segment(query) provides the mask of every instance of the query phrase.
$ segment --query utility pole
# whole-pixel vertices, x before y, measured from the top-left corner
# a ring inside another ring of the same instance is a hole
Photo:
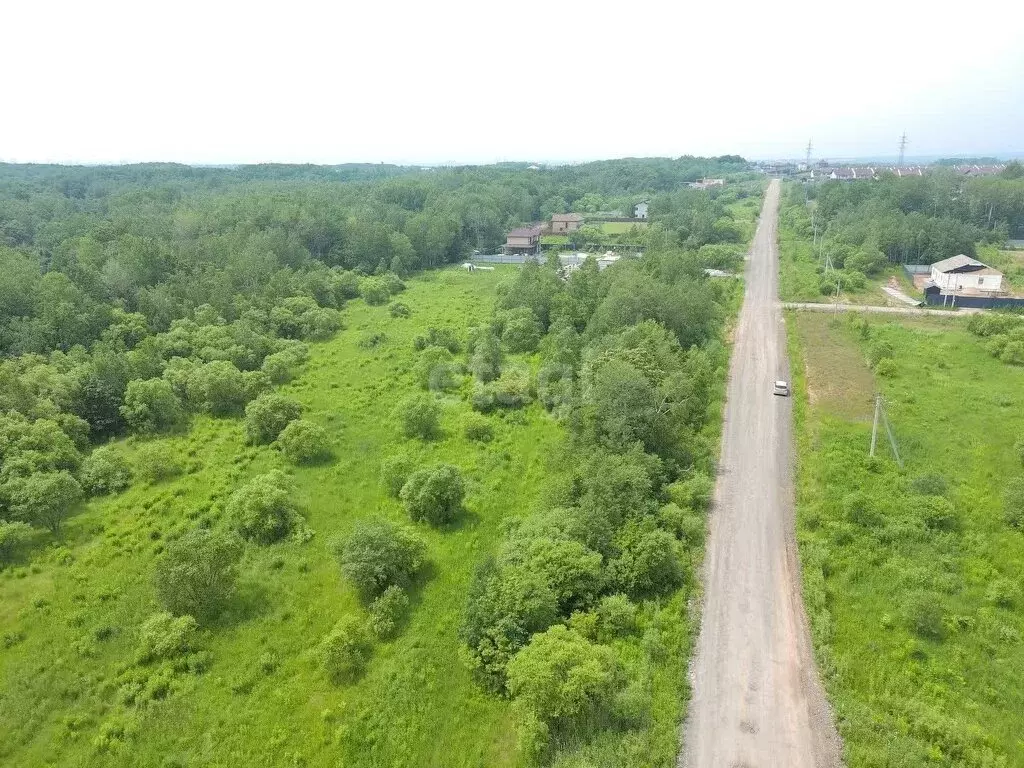
[[[876,393],[875,400],[875,404],[873,420],[872,432],[869,456],[874,457],[876,449],[880,410],[881,406],[881,396]]]
[[[900,139],[899,146],[899,150],[898,167],[904,167],[905,150],[908,142],[906,131],[904,131]]]
[[[880,417],[884,426],[891,448],[894,457],[900,469],[904,469],[904,465],[899,453],[897,444],[885,411],[883,398],[880,394],[876,394],[875,401],[875,407],[869,456],[874,457],[876,448],[879,419]]]

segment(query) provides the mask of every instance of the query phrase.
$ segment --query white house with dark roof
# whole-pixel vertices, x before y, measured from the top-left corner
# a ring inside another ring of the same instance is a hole
[[[643,200],[634,205],[633,210],[633,218],[640,219],[648,219],[648,207],[649,201]]]
[[[962,254],[931,264],[930,280],[943,291],[954,292],[975,292],[996,293],[1002,290],[1003,274],[999,271],[965,255]]]

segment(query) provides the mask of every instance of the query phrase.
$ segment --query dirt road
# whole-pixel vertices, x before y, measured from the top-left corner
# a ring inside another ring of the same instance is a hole
[[[801,595],[799,567],[794,536],[790,398],[772,396],[774,379],[790,380],[777,289],[778,260],[776,238],[779,187],[777,180],[769,186],[746,272],[746,290],[731,361],[720,465],[703,576],[705,593],[701,629],[691,671],[693,693],[679,765],[685,768],[828,768],[841,765],[839,741],[815,666]]]

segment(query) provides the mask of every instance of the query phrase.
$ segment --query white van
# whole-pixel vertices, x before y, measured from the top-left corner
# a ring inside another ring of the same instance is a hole
[[[788,382],[781,380],[775,380],[774,385],[773,394],[780,396],[788,396],[790,393]]]

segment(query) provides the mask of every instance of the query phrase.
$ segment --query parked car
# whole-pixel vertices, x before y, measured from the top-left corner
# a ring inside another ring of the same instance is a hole
[[[773,394],[780,396],[788,396],[790,393],[788,382],[781,380],[775,380],[774,385]]]

